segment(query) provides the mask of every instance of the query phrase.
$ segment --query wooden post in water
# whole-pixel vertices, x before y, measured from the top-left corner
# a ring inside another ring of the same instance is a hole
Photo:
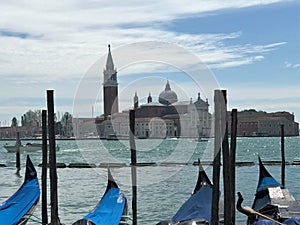
[[[283,186],[284,188],[285,186],[285,156],[284,141],[284,126],[285,125],[281,124],[281,149],[282,161],[281,176],[281,183]]]
[[[237,109],[232,109],[231,116],[232,120],[231,121],[231,134],[230,149],[231,167],[230,171],[231,177],[231,217],[232,219],[231,224],[235,224],[235,192],[236,190],[235,185],[236,180],[235,177],[236,171],[235,171],[236,151],[236,146],[237,126]]]
[[[42,174],[41,178],[42,182],[42,206],[41,204],[42,210],[41,209],[42,215],[42,224],[48,224],[48,220],[47,203],[47,169],[48,163],[47,150],[47,112],[46,110],[42,110]]]
[[[219,223],[219,189],[220,183],[219,185],[220,177],[220,164],[221,142],[221,114],[220,103],[222,94],[220,90],[215,90],[214,93],[214,106],[215,116],[214,133],[215,131],[214,138],[214,150],[213,171],[213,188],[212,199],[211,220],[211,225],[218,225]]]
[[[227,110],[227,95],[226,90],[222,90],[221,101],[221,133],[222,144],[223,166],[223,174],[224,196],[224,224],[226,224],[230,225],[232,220],[231,215],[231,175],[230,170],[231,166],[230,157],[229,147],[228,136],[228,131]]]
[[[20,133],[18,132],[16,132],[16,162],[17,174],[18,174],[21,168],[20,163],[20,148],[21,144],[20,137]]]
[[[132,224],[135,225],[137,225],[137,181],[136,162],[137,162],[136,155],[136,147],[134,138],[135,130],[135,110],[130,110],[129,114],[130,128],[130,138],[131,158],[131,166],[132,186],[132,206],[133,216],[133,220]]]
[[[47,99],[48,123],[49,145],[49,155],[50,177],[50,189],[51,211],[51,225],[59,225],[58,210],[57,178],[56,161],[55,137],[54,115],[54,103],[53,90],[47,90]]]

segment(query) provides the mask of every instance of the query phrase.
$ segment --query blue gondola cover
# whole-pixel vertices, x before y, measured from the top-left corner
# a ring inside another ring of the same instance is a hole
[[[120,189],[121,188],[110,188],[105,194],[101,200],[95,208],[87,215],[83,218],[91,221],[97,225],[118,225],[121,219],[123,211],[125,206],[126,200]]]
[[[271,174],[267,171],[262,162],[259,156],[259,168],[260,172],[258,184],[256,192],[259,193],[261,191],[266,190],[271,187],[282,187],[282,185],[273,178]]]
[[[40,195],[40,190],[36,172],[28,156],[27,159],[25,181],[22,185],[8,200],[0,204],[0,225],[13,225],[17,224],[32,207],[38,200]]]
[[[194,194],[185,202],[174,216],[172,219],[173,222],[177,222],[189,220],[197,218],[206,219],[204,220],[210,221],[211,215],[212,193],[212,188],[209,186],[203,186],[198,192]]]

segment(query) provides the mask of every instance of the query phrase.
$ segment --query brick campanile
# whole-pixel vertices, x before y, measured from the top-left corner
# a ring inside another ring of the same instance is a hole
[[[111,54],[110,45],[108,45],[108,55],[107,59],[106,66],[103,73],[104,77],[103,86],[104,106],[104,116],[106,120],[107,116],[111,115],[118,112],[118,89],[117,76],[117,72],[114,66]]]

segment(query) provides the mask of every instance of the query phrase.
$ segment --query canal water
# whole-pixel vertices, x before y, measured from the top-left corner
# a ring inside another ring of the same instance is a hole
[[[136,141],[138,163],[157,163],[150,166],[138,167],[138,224],[145,225],[153,225],[162,220],[170,219],[181,205],[190,195],[194,188],[197,178],[198,168],[192,164],[199,159],[203,162],[213,161],[213,138],[206,142],[198,142],[192,139],[168,139],[162,140],[140,139]],[[107,179],[107,165],[118,163],[129,165],[130,161],[130,149],[128,140],[113,141],[99,140],[57,140],[60,149],[57,153],[57,162],[68,165],[76,163],[88,163],[95,164],[97,168],[58,168],[58,180],[59,214],[62,224],[71,224],[85,215],[95,206],[105,191]],[[244,205],[251,206],[258,179],[258,155],[265,161],[281,161],[280,137],[262,137],[260,138],[237,138],[237,152],[236,157],[238,162],[254,162],[254,165],[236,167],[237,178],[236,189],[244,195]],[[24,169],[27,153],[21,153],[21,177],[15,176],[15,154],[6,152],[2,145],[15,143],[15,141],[0,141],[0,164],[4,164],[8,167],[0,167],[0,202],[4,201],[12,195],[22,183],[24,178]],[[128,198],[130,215],[131,213],[131,181],[130,166],[112,168],[112,173],[120,187]],[[286,186],[298,201],[300,200],[299,182],[300,174],[300,166],[286,165]],[[290,163],[300,160],[300,137],[286,137],[285,142],[286,160]],[[42,169],[37,165],[41,163],[42,156],[41,152],[28,153],[36,167],[39,177]],[[277,180],[281,182],[281,167],[277,165],[265,166]],[[245,224],[246,217],[237,212],[236,224]],[[212,177],[212,167],[205,164],[204,168],[211,179]],[[40,202],[34,215],[40,219]],[[40,224],[29,220],[28,225]],[[21,141],[25,144],[30,141]],[[223,185],[221,180],[221,189]]]

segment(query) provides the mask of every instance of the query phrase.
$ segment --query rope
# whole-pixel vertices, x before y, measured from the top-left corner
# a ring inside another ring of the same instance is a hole
[[[120,221],[119,224],[125,225],[129,225],[130,223],[124,221]]]
[[[37,223],[42,224],[42,220],[38,217],[33,214],[29,213],[26,213],[24,217],[23,216],[24,219],[32,221]]]
[[[124,215],[123,214],[122,219],[126,219],[133,220],[130,216],[126,215]]]
[[[124,215],[120,218],[126,220],[124,221],[121,220],[119,223],[119,225],[130,225],[130,223],[126,221],[128,220],[132,221],[132,218],[131,217],[127,215]]]

